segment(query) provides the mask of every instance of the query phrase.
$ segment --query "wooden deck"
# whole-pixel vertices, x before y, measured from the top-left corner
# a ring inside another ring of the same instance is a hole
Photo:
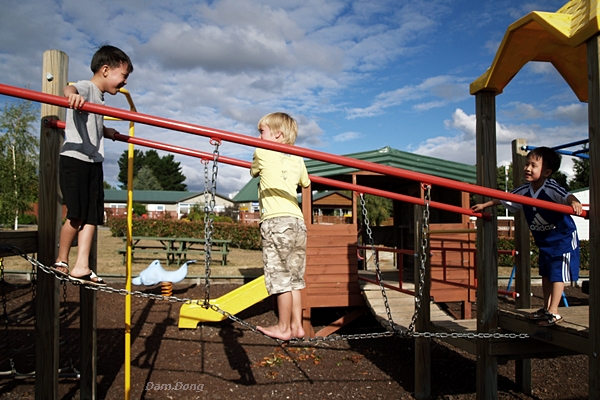
[[[415,308],[415,300],[413,295],[389,289],[385,290],[388,301],[395,330],[407,330],[412,320]],[[380,286],[376,284],[363,282],[359,280],[364,297],[368,307],[376,318],[385,328],[389,330],[390,326]],[[429,302],[431,319],[444,320],[449,321],[453,319],[438,307],[436,303]],[[394,275],[397,277],[397,271],[385,271],[383,274],[383,281],[388,284],[394,285],[393,279],[387,279]],[[359,275],[374,280],[375,276],[374,272],[366,271],[361,271]],[[403,289],[413,290],[413,285],[404,283]],[[397,279],[395,285],[398,285]]]
[[[563,322],[553,326],[547,327],[540,326],[530,322],[526,319],[526,315],[536,310],[533,309],[508,311],[500,309],[499,322],[500,327],[511,332],[527,333],[537,340],[549,344],[559,346],[577,353],[588,354],[589,338],[589,306],[573,306],[571,307],[561,307],[559,310],[560,315],[564,318]]]
[[[588,354],[589,318],[589,306],[584,306],[560,307],[560,314],[564,318],[563,322],[554,326],[544,327],[531,322],[525,317],[535,309],[511,310],[499,310],[499,333],[529,333],[530,338],[521,339],[503,338],[490,340],[489,354],[498,357],[500,362],[505,362],[511,359],[544,358],[576,354]],[[429,303],[431,315],[431,333],[477,333],[477,324],[475,319],[456,320],[441,309],[434,302]],[[386,293],[395,329],[406,331],[413,317],[415,303],[413,295],[386,289]],[[362,282],[361,286],[366,303],[375,317],[386,329],[390,329],[388,317],[379,285]],[[440,339],[472,354],[477,354],[477,339],[457,338]],[[397,280],[393,282],[397,272],[385,270],[382,274],[384,283],[397,286]],[[374,272],[360,271],[358,275],[374,280]],[[412,291],[412,284],[404,283],[403,288]]]

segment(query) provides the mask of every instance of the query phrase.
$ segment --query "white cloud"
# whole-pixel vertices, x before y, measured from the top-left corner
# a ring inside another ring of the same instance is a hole
[[[552,64],[547,62],[529,62],[528,66],[532,72],[543,75],[552,74],[556,73],[556,70]]]
[[[325,2],[318,0],[178,0],[175,6],[160,0],[139,0],[95,2],[90,0],[21,1],[5,0],[0,18],[0,82],[40,90],[42,53],[48,49],[60,49],[69,55],[69,80],[90,79],[89,62],[97,46],[106,41],[127,51],[136,67],[127,85],[139,112],[256,137],[256,122],[268,112],[286,111],[298,120],[300,127],[297,146],[319,149],[336,143],[335,150],[347,154],[392,144],[401,149],[416,139],[421,143],[417,150],[445,158],[456,157],[474,161],[474,118],[468,84],[490,65],[481,52],[487,43],[498,43],[514,15],[539,7],[552,11],[559,0],[543,0],[515,5],[511,1],[474,2],[466,9],[446,0],[415,2],[404,0],[333,0]],[[507,103],[520,104],[518,114],[499,114],[498,135],[499,150],[517,136],[546,144],[585,134],[585,105],[576,105],[568,90],[555,90],[556,73],[549,64],[532,63],[521,77],[534,88],[536,80],[545,82],[530,94],[538,99],[511,99]],[[208,138],[137,124],[136,136],[185,147],[212,152]],[[235,192],[248,180],[247,171],[222,164],[219,169],[219,192]],[[186,184],[193,190],[200,190],[204,184],[198,160],[176,155],[187,177]],[[116,162],[125,147],[119,143],[108,143],[104,175],[116,185]],[[250,161],[254,148],[223,142],[221,154]],[[129,108],[122,96],[106,96],[107,106]],[[377,137],[363,133],[371,126],[379,129]],[[106,123],[125,131],[126,123]],[[422,135],[398,134],[399,128]]]
[[[551,113],[552,116],[558,119],[568,121],[575,125],[579,126],[588,124],[588,109],[587,104],[583,104],[571,104],[564,106],[559,106],[553,111]]]
[[[453,102],[459,101],[469,97],[468,85],[463,78],[451,76],[436,76],[425,79],[419,85],[408,85],[391,91],[383,92],[376,96],[374,102],[366,108],[355,108],[347,110],[347,118],[352,119],[362,117],[372,117],[384,114],[386,109],[399,106],[407,102],[417,102],[412,108],[418,111],[422,111],[441,107]],[[425,101],[419,104],[420,100],[433,99]]]
[[[502,114],[506,117],[519,120],[523,120],[538,119],[544,117],[544,112],[538,109],[533,105],[520,102],[513,102],[506,105],[511,107],[511,109],[506,108],[502,109]]]
[[[416,153],[453,161],[469,164],[475,164],[476,144],[475,140],[476,126],[476,116],[466,114],[462,109],[456,109],[451,120],[444,121],[446,128],[456,133],[452,136],[437,136],[426,140],[411,150]],[[557,126],[546,128],[535,125],[509,125],[498,122],[496,123],[497,161],[498,165],[505,165],[512,162],[512,141],[518,139],[526,139],[527,144],[534,146],[546,146],[551,147],[576,141],[582,138],[582,130],[575,130],[571,127]],[[563,157],[561,171],[565,172],[569,177],[573,176],[571,157]]]
[[[348,131],[350,132],[345,132],[334,136],[333,138],[333,142],[345,142],[354,140],[358,138],[362,137],[362,134],[358,132],[354,132]]]

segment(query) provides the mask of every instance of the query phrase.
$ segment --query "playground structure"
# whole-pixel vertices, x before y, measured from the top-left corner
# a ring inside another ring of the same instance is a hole
[[[488,189],[496,186],[495,97],[527,61],[551,61],[569,83],[580,100],[588,101],[590,129],[591,210],[596,209],[600,186],[596,184],[598,140],[595,134],[600,128],[600,87],[599,46],[596,28],[589,28],[597,18],[595,9],[591,12],[589,3],[572,1],[556,13],[560,18],[550,13],[532,13],[510,26],[491,69],[471,85],[471,92],[476,96],[477,114],[477,153],[478,185],[464,184],[357,161],[323,153],[265,143],[249,138],[241,138],[227,132],[186,125],[185,129],[190,133],[286,152],[386,175],[396,176],[442,187],[451,186],[460,191],[542,206],[540,203]],[[35,246],[21,238],[23,251],[37,251],[39,261],[47,265],[53,262],[58,233],[60,205],[56,197],[59,136],[51,125],[43,124],[41,134],[40,171],[40,223]],[[496,252],[497,228],[495,219],[479,219],[477,229],[477,296],[478,306],[474,329],[477,334],[494,333],[501,327],[511,327],[514,333],[523,327],[499,315],[497,304],[497,263]],[[38,311],[38,326],[42,334],[37,346],[36,393],[55,393],[57,378],[57,354],[58,328],[55,321],[58,310],[58,295],[54,277],[39,273],[38,298],[45,299]],[[589,328],[586,340],[571,349],[588,355],[590,361],[589,376],[589,398],[600,398],[600,384],[597,380],[598,370],[598,340],[599,318],[596,314],[599,288],[594,269],[590,268]],[[94,331],[95,293],[82,289],[81,295],[83,345],[81,375],[82,393],[94,393],[94,366],[95,352]],[[477,355],[477,398],[495,398],[497,394],[497,374],[498,354],[493,352],[494,338],[479,337],[469,348]],[[527,252],[528,230],[525,222],[516,218],[517,266],[516,288],[518,293],[530,293],[530,284]],[[429,338],[418,336],[417,341],[415,396],[425,399],[430,393]],[[54,105],[54,108],[43,108],[42,119],[64,120],[65,99],[24,90],[14,90],[0,84],[0,91],[6,94]],[[183,131],[183,124],[154,117],[88,104],[84,110],[123,119]],[[54,82],[44,82],[44,93],[56,93],[66,82],[65,53],[59,53],[53,64],[63,66],[54,72]],[[529,48],[529,56],[515,61],[505,55],[528,44],[529,35],[538,35],[537,45],[548,41],[551,52],[547,48],[541,53],[537,47]],[[531,360],[519,360],[517,381],[524,392],[531,391]],[[422,199],[349,184],[346,188],[419,204],[423,203]],[[337,238],[341,258],[355,254],[355,235],[351,242],[349,232],[341,232]],[[590,259],[592,266],[598,258],[597,228],[600,218],[591,213]],[[522,143],[514,141],[514,182],[519,181],[523,158]],[[418,331],[428,331],[431,327],[427,312],[423,312],[417,327]],[[347,276],[340,286],[351,287],[353,272],[341,268],[337,277]],[[323,274],[310,275],[307,271],[307,285],[320,285]],[[529,296],[522,296],[517,299],[518,309],[529,309]],[[568,344],[569,338],[566,334],[556,335],[555,345]],[[315,176],[313,182],[335,185],[344,188],[343,183],[329,181]],[[582,66],[586,58],[590,73],[589,87],[586,91],[587,74]],[[472,213],[455,205],[446,209],[468,215]],[[570,207],[555,206],[557,210],[570,214]],[[331,235],[315,231],[314,240]],[[135,143],[136,139],[123,136],[119,140]],[[316,250],[313,256],[322,258],[325,253]],[[339,298],[351,299],[346,292]],[[44,76],[51,67],[44,65]],[[426,299],[430,292],[427,288],[423,294]],[[431,200],[430,206],[442,206]],[[179,149],[181,154],[194,151]],[[220,156],[220,163],[227,159]],[[90,258],[96,259],[93,251]],[[322,297],[319,302],[329,300]]]
[[[590,266],[598,263],[598,230],[600,219],[597,212],[600,187],[598,176],[600,142],[597,133],[600,128],[600,63],[599,10],[595,2],[583,0],[574,0],[567,3],[555,13],[532,12],[509,26],[490,68],[479,78],[472,83],[470,89],[476,100],[476,124],[478,184],[487,187],[495,187],[496,152],[496,127],[495,98],[526,63],[533,61],[550,62],[567,82],[579,100],[588,103],[590,175]],[[478,225],[477,247],[479,284],[477,291],[478,304],[477,315],[477,331],[489,331],[498,326],[499,318],[496,297],[484,295],[497,286],[489,270],[497,271],[497,262],[490,255],[494,252],[496,222],[479,220]],[[598,356],[600,348],[600,315],[598,315],[600,284],[593,266],[590,271],[588,342],[583,349],[589,360],[589,398],[600,398],[600,366]],[[497,371],[498,359],[484,350],[487,341],[483,340],[478,343],[477,376],[477,390],[479,398],[493,398],[497,390]],[[530,293],[530,278],[527,224],[520,214],[515,220],[517,260],[516,291],[522,293]],[[531,359],[517,361],[517,381],[524,392],[531,392]],[[521,143],[513,142],[513,182],[519,182],[519,173],[523,168],[524,154]],[[529,296],[522,296],[516,300],[517,308],[527,308],[531,305]]]

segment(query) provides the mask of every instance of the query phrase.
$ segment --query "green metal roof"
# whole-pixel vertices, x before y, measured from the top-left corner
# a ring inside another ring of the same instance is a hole
[[[258,193],[259,177],[251,178],[249,182],[236,194],[232,200],[233,202],[238,203],[250,202],[254,202],[258,201]]]
[[[182,202],[186,200],[203,194],[203,192],[173,191],[136,190],[133,190],[133,201],[146,204],[174,204]],[[127,203],[127,190],[104,190],[104,203]]]
[[[406,170],[469,183],[476,183],[476,170],[475,166],[402,151],[387,146],[382,149],[344,155],[348,157]],[[357,169],[316,160],[306,160],[305,163],[309,174],[319,176],[326,177],[347,174],[358,171]],[[238,193],[233,199],[235,203],[258,201],[258,189],[259,177],[251,179]]]

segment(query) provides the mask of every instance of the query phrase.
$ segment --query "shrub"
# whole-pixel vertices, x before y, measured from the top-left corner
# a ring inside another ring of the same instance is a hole
[[[141,216],[147,213],[147,211],[146,206],[140,203],[134,202],[133,201],[132,206],[133,215],[137,216]]]
[[[205,227],[204,222],[199,220],[193,221],[168,218],[154,219],[136,219],[133,220],[132,232],[134,236],[173,237],[180,237],[201,238],[205,238]],[[242,249],[257,250],[261,249],[261,240],[259,226],[255,224],[247,224],[224,222],[213,222],[213,231],[212,235],[213,239],[218,239],[231,240],[231,246]],[[127,231],[127,221],[126,217],[121,216],[111,218],[106,224],[111,230],[112,235],[116,237],[125,236]]]
[[[37,225],[38,221],[36,216],[33,214],[26,213],[24,214],[20,214],[18,220],[19,224],[28,225]]]

